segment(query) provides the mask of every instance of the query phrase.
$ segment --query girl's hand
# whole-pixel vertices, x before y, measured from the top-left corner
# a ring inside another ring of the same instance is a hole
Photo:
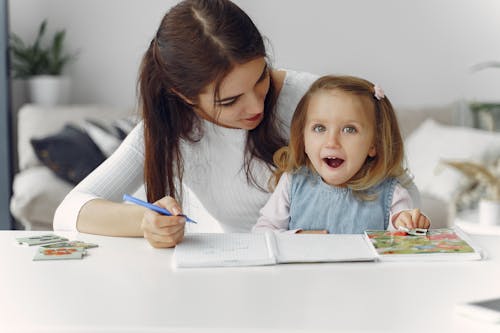
[[[328,230],[301,230],[296,233],[298,234],[328,234]]]
[[[168,248],[173,247],[183,240],[186,220],[184,216],[165,216],[148,209],[144,213],[141,225],[144,236],[153,247],[158,248]],[[153,203],[167,209],[174,215],[181,215],[181,210],[179,204],[171,196],[167,196]]]
[[[427,229],[430,227],[430,222],[428,218],[420,212],[420,209],[416,208],[417,209],[401,211],[394,222],[394,225],[397,229],[399,226],[403,226],[409,229],[414,229],[418,228]]]

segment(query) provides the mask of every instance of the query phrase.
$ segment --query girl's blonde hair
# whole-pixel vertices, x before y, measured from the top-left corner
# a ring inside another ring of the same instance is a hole
[[[290,141],[288,145],[281,148],[274,153],[273,159],[276,166],[274,176],[271,180],[272,188],[276,186],[281,176],[285,172],[293,173],[305,165],[314,172],[314,168],[305,153],[304,136],[304,131],[308,108],[310,100],[315,94],[326,91],[339,90],[366,99],[372,105],[375,116],[375,122],[374,127],[376,156],[367,158],[360,170],[348,181],[344,185],[352,190],[357,196],[368,198],[362,193],[387,177],[399,177],[405,174],[405,170],[403,166],[404,152],[403,142],[394,110],[388,98],[384,97],[379,100],[375,96],[374,84],[366,80],[350,76],[339,76],[327,75],[316,80],[307,91],[298,104],[291,122],[290,135]]]

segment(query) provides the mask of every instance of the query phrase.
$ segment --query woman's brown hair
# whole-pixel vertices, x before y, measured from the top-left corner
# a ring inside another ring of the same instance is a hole
[[[399,177],[405,174],[405,170],[403,166],[404,151],[403,142],[395,113],[391,103],[386,96],[378,100],[374,95],[374,84],[366,80],[350,76],[339,76],[327,75],[316,80],[299,102],[292,119],[290,133],[290,145],[281,148],[274,154],[274,161],[277,166],[273,179],[275,186],[284,172],[295,172],[304,165],[314,171],[313,167],[305,153],[304,138],[304,131],[309,103],[312,97],[316,94],[327,91],[338,90],[363,98],[370,104],[375,115],[375,122],[374,127],[376,156],[368,157],[361,168],[345,185],[353,190],[359,196],[363,197],[362,192],[375,185],[387,177]]]
[[[185,0],[170,9],[163,18],[158,30],[143,58],[141,66],[138,85],[139,91],[139,105],[142,110],[144,129],[145,159],[144,176],[148,200],[153,202],[167,194],[182,201],[183,160],[180,149],[180,144],[183,140],[194,143],[202,139],[203,134],[200,120],[187,100],[197,104],[199,95],[206,86],[214,82],[216,98],[222,79],[236,66],[266,55],[263,38],[251,19],[237,6],[228,0]],[[264,117],[260,124],[248,133],[245,151],[245,161],[244,168],[249,182],[256,184],[250,170],[250,164],[254,158],[264,161],[271,169],[273,164],[272,158],[275,151],[286,143],[279,133],[280,123],[276,117],[274,108],[276,99],[272,81],[264,103]]]

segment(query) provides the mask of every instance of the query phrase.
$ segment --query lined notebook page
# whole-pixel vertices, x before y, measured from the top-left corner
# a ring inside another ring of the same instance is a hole
[[[365,235],[359,234],[332,234],[324,235],[308,234],[298,235],[281,234],[276,235],[278,251],[277,258],[279,263],[292,262],[331,262],[354,261],[371,261],[376,260],[378,256]]]
[[[175,247],[174,260],[177,267],[203,267],[226,266],[242,266],[261,265],[276,264],[274,256],[270,253],[265,234],[237,233],[194,233],[192,234],[186,234],[183,241]]]

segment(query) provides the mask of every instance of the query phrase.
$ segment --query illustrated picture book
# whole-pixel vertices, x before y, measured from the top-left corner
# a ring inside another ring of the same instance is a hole
[[[266,233],[198,233],[186,234],[183,241],[174,248],[174,263],[176,267],[203,267],[273,265],[283,263],[319,262],[375,261],[378,256],[366,235],[344,235],[324,234],[320,235],[310,234],[305,235],[289,234],[277,234],[270,232]]]
[[[403,231],[389,231],[369,230],[365,231],[372,244],[379,255],[381,260],[421,260],[425,261],[442,260],[478,260],[482,259],[482,252],[480,248],[474,245],[467,235],[458,228],[443,228],[441,229],[429,229],[426,235],[420,235],[416,236],[410,235]]]

